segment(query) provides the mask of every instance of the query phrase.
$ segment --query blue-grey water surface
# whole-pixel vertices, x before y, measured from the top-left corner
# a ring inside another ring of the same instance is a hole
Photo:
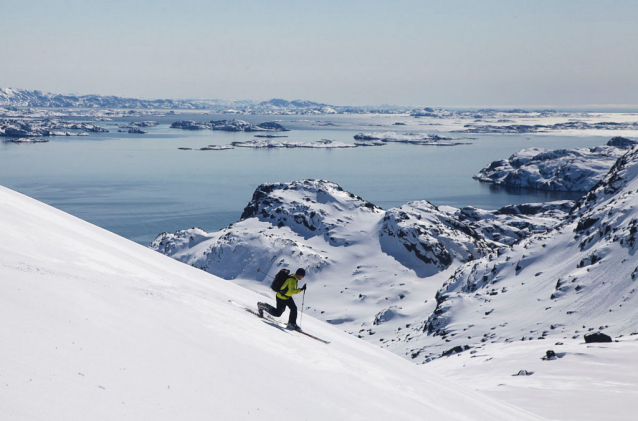
[[[207,121],[233,117],[197,114],[176,116],[116,119],[111,122],[96,122],[112,132],[80,137],[52,137],[48,143],[34,144],[0,143],[0,184],[28,195],[137,242],[147,244],[159,233],[198,226],[208,231],[218,230],[237,220],[256,187],[261,183],[314,178],[334,181],[347,190],[386,209],[413,200],[428,200],[436,205],[473,206],[495,209],[508,204],[575,198],[581,195],[528,191],[508,191],[477,182],[470,177],[492,161],[504,158],[525,147],[568,148],[602,145],[611,137],[587,137],[536,135],[479,135],[449,134],[472,144],[450,147],[423,146],[389,142],[383,147],[363,147],[348,149],[259,149],[238,148],[218,151],[178,150],[178,147],[200,148],[209,145],[254,139],[253,133],[234,133],[214,131],[187,131],[168,128],[171,122],[184,119]],[[393,126],[394,121],[405,121],[408,117],[378,116],[242,116],[238,117],[255,123],[277,120],[291,129],[286,140],[313,142],[324,138],[352,143],[354,134],[364,131],[407,131],[401,126]],[[116,124],[142,120],[160,121],[159,127],[144,129],[150,133],[143,135],[118,133]]]

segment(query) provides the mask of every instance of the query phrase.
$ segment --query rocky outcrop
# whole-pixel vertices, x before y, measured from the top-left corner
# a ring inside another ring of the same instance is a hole
[[[100,133],[109,131],[101,127],[91,123],[65,120],[50,119],[34,120],[2,119],[0,122],[0,136],[17,137],[55,136],[58,135],[69,135],[72,133],[62,133],[56,131],[58,130],[73,130],[85,133],[87,132]]]
[[[496,245],[485,239],[471,227],[426,201],[411,202],[399,208],[394,208],[386,211],[380,231],[380,240],[383,251],[394,257],[404,265],[416,271],[419,276],[423,277],[430,276],[446,269],[454,262],[467,262],[486,255],[495,249]]]
[[[543,133],[555,131],[576,130],[634,130],[638,129],[638,123],[634,122],[605,122],[591,123],[580,121],[572,121],[568,122],[547,125],[526,125],[522,124],[506,125],[474,124],[466,124],[462,130],[456,130],[456,132],[463,133],[519,134],[532,133]]]
[[[246,121],[237,119],[233,119],[231,120],[221,120],[206,122],[196,122],[192,120],[185,120],[172,123],[170,127],[185,130],[201,130],[206,129],[218,131],[241,132],[277,131],[290,131],[278,123],[274,122],[266,122],[255,125]]]
[[[589,148],[550,150],[539,148],[524,149],[514,154],[506,160],[495,161],[472,177],[482,182],[518,188],[529,188],[543,190],[586,192],[594,186],[609,170],[617,159],[637,142],[628,139],[617,137],[612,139],[604,146]]]
[[[356,147],[357,145],[331,140],[325,139],[315,142],[282,141],[270,139],[255,139],[250,141],[240,141],[232,142],[231,145],[237,147],[258,149],[275,148],[301,148],[324,149],[339,149]]]
[[[495,211],[481,209],[474,207],[466,207],[456,210],[448,208],[451,213],[462,222],[481,234],[485,238],[501,244],[510,246],[536,233],[543,233],[565,220],[575,203],[574,201],[558,201],[545,203],[532,203],[517,205],[509,205]]]
[[[406,133],[384,132],[374,132],[372,133],[360,133],[354,136],[354,139],[357,140],[359,145],[361,145],[365,142],[385,142],[406,143],[418,145],[426,145],[451,146],[467,144],[462,142],[456,142],[452,141],[452,138],[440,136],[435,134],[421,133]]]
[[[593,333],[584,335],[585,342],[588,343],[606,343],[613,342],[612,338],[609,336],[601,332],[597,332]]]

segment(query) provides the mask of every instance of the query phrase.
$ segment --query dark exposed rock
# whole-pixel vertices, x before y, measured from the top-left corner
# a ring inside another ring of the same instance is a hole
[[[442,352],[441,356],[448,356],[453,354],[457,354],[469,349],[470,349],[470,346],[466,345],[462,346],[456,346],[448,350]]]
[[[593,333],[584,335],[585,342],[588,343],[603,343],[612,342],[612,338],[609,336],[601,332],[597,332]]]

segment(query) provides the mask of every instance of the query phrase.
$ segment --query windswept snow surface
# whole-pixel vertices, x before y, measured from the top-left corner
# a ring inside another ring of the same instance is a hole
[[[329,346],[294,332],[281,330],[229,303],[228,299],[251,306],[264,297],[143,247],[13,191],[0,187],[0,335],[3,343],[0,349],[0,418],[8,420],[248,420],[401,420],[525,420],[538,419],[520,410],[423,371],[402,359],[306,315],[302,322],[304,329],[331,342]]]

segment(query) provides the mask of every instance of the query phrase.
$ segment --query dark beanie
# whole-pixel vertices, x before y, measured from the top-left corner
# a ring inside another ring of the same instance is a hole
[[[295,274],[299,276],[305,276],[305,270],[303,268],[299,268],[297,269]]]

